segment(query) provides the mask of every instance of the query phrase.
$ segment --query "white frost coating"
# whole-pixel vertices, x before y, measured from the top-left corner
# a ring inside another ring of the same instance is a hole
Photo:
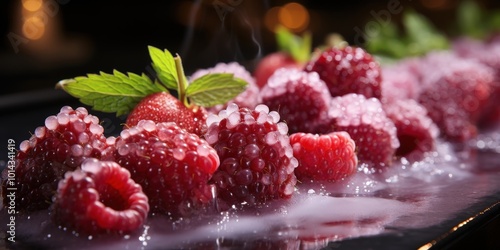
[[[259,112],[259,114],[256,121],[259,124],[263,124],[267,121],[269,116],[268,117],[268,113],[263,112]]]
[[[203,157],[205,157],[209,155],[210,151],[210,149],[205,145],[198,145],[196,150],[199,155]]]
[[[83,148],[82,146],[78,144],[75,144],[71,146],[71,154],[74,156],[79,157],[83,155]]]
[[[71,173],[71,177],[76,181],[79,181],[86,177],[85,173],[79,170],[75,170],[77,171],[69,172]]]
[[[265,141],[268,145],[272,145],[276,143],[277,141],[278,143],[279,134],[278,136],[277,132],[273,131],[268,133],[265,136]]]
[[[208,129],[207,134],[205,134],[205,139],[208,143],[208,144],[212,145],[218,141],[218,129],[212,127]]]
[[[84,144],[88,143],[90,138],[88,134],[86,133],[80,133],[78,137],[78,141],[80,144]]]
[[[45,120],[45,125],[49,130],[53,130],[57,129],[58,125],[58,122],[57,117],[52,115],[52,116],[47,117]]]
[[[283,135],[287,135],[288,133],[288,128],[287,124],[283,122],[279,122],[277,125],[278,131]]]
[[[20,150],[24,152],[26,152],[29,148],[29,141],[27,140],[25,140],[21,142],[20,146]]]
[[[63,106],[60,110],[61,113],[66,113],[66,114],[71,112],[74,110],[69,106]]]
[[[69,115],[65,113],[60,113],[58,114],[57,115],[57,119],[59,124],[61,125],[65,125],[69,123]]]
[[[128,131],[131,137],[132,136],[139,134],[141,132],[139,128],[137,127],[133,127],[129,129],[128,130]]]
[[[99,135],[103,134],[104,130],[103,127],[97,124],[91,124],[89,128],[91,133],[96,134],[94,135]]]
[[[94,158],[88,158],[90,159],[86,159],[82,164],[81,169],[85,172],[91,173],[95,174],[99,172],[101,168],[101,164],[100,164],[99,160],[98,160]]]
[[[234,112],[238,112],[239,108],[237,104],[233,103],[231,103],[227,106],[226,111],[229,114]]]
[[[87,114],[88,116],[88,112],[86,108],[82,107],[78,107],[76,110],[77,112],[86,116]]]
[[[207,127],[209,127],[213,124],[218,124],[221,120],[221,118],[217,115],[213,114],[209,114],[207,117],[206,122]]]
[[[255,119],[252,115],[247,113],[247,114],[244,115],[244,120],[247,125],[250,125],[255,123]]]
[[[71,125],[76,132],[80,133],[85,131],[86,129],[86,125],[83,121],[79,120],[75,120],[77,121],[73,121],[73,123]]]
[[[228,113],[227,110],[221,110],[218,114],[218,115],[221,120],[226,118],[228,117]]]
[[[37,138],[41,138],[45,136],[46,130],[46,128],[41,126],[39,128],[38,126],[35,130],[35,135]]]
[[[274,123],[278,123],[280,119],[280,117],[279,113],[275,111],[271,111],[270,113],[269,111],[269,115],[272,119],[273,124]]]
[[[240,119],[240,114],[237,112],[232,112],[234,113],[230,113],[230,114],[227,118],[227,125],[226,125],[228,129],[230,129],[235,127],[240,123],[241,117]]]
[[[117,149],[117,151],[119,155],[123,156],[127,155],[130,151],[130,148],[128,144],[124,144],[120,146]]]
[[[255,107],[255,111],[260,112],[265,112],[266,114],[269,113],[269,108],[268,106],[263,104],[260,104]]]
[[[176,159],[180,161],[182,161],[185,157],[185,151],[183,149],[179,148],[174,148],[172,151],[172,156]]]
[[[156,125],[155,122],[154,122],[150,120],[141,120],[139,123],[142,128],[146,131],[151,132],[155,130],[156,129]]]
[[[112,136],[111,136],[107,138],[106,139],[106,144],[109,145],[114,145],[116,142],[116,137]]]

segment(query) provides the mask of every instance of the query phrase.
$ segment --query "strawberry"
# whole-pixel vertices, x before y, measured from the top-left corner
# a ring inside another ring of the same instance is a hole
[[[311,180],[321,180],[334,181],[342,179],[355,173],[358,161],[355,151],[355,144],[347,132],[332,132],[331,133],[322,135],[305,133],[295,133],[290,136],[290,143],[292,146],[294,154],[298,161],[298,167],[294,170],[298,180],[302,181]]]
[[[305,62],[310,58],[311,42],[311,36],[307,32],[303,37],[299,37],[291,33],[281,26],[276,31],[276,38],[278,45],[280,51],[268,54],[259,61],[253,72],[258,88],[263,88],[267,83],[268,79],[273,75],[275,71],[281,68],[303,69]]]
[[[243,79],[234,77],[233,73],[214,73],[203,75],[189,83],[184,73],[180,56],[173,57],[167,49],[163,51],[150,46],[149,53],[152,60],[152,65],[157,77],[154,81],[145,74],[139,75],[132,73],[124,74],[116,70],[111,74],[104,73],[96,74],[89,74],[84,77],[78,77],[60,81],[57,86],[79,99],[84,104],[91,105],[94,109],[105,112],[115,112],[118,116],[128,114],[126,127],[132,127],[136,125],[142,120],[152,120],[156,122],[174,122],[188,131],[202,136],[205,131],[206,107],[223,104],[232,99],[246,89],[247,84]],[[176,90],[176,98],[167,90]]]
[[[141,100],[128,116],[126,123],[127,127],[131,127],[137,125],[140,120],[152,120],[156,122],[174,122],[189,132],[201,135],[206,132],[206,126],[205,122],[207,115],[207,111],[202,107],[194,105],[191,107],[187,107],[176,98],[167,92],[158,92],[150,95]]]
[[[372,56],[362,48],[349,46],[340,48],[336,47],[330,47],[325,50],[308,62],[304,69],[308,72],[317,72],[322,80],[326,83],[332,96],[341,96],[350,93],[354,93],[361,94],[368,98],[372,97],[381,98],[381,72],[379,65]]]
[[[279,51],[281,52],[276,52],[268,54],[260,60],[253,73],[254,77],[255,77],[257,86],[261,88],[267,85],[268,80],[274,73],[278,69],[282,68],[303,69],[303,64],[296,61],[293,57],[286,53]]]

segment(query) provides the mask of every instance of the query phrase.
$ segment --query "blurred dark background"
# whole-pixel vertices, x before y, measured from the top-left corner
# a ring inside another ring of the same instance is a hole
[[[5,96],[27,91],[52,88],[58,80],[101,71],[110,72],[114,69],[138,73],[146,71],[150,62],[147,53],[147,44],[166,49],[181,55],[188,75],[198,68],[214,66],[218,62],[238,61],[251,71],[259,58],[276,49],[274,36],[269,27],[278,22],[286,22],[286,17],[278,18],[279,9],[293,1],[228,0],[178,1],[124,1],[110,0],[104,1],[88,0],[4,0],[0,4],[0,28],[2,39],[0,50],[0,99],[5,107]],[[381,1],[294,1],[295,5],[289,5],[293,18],[288,20],[294,31],[300,33],[306,30],[312,31],[314,45],[321,44],[328,33],[337,32],[344,36],[348,42],[359,42],[356,30],[363,30],[368,22],[380,18],[382,25],[385,20],[400,21],[401,12],[382,15],[392,9],[414,9],[428,16],[439,29],[447,30],[451,26],[459,0],[385,0]],[[500,1],[484,0],[477,3],[487,8],[498,8]]]

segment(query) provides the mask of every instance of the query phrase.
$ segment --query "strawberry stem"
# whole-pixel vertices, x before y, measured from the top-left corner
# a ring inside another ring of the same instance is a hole
[[[185,106],[189,105],[185,92],[186,89],[188,84],[184,72],[182,64],[182,61],[178,53],[174,58],[176,69],[178,81],[177,80],[178,94],[179,99]]]

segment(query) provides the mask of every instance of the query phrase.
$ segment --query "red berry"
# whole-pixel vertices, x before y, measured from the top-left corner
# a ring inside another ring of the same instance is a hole
[[[139,228],[144,222],[147,216],[149,210],[148,199],[142,191],[141,186],[135,183],[130,177],[130,172],[121,167],[117,163],[110,161],[99,161],[95,159],[88,159],[82,163],[81,169],[65,173],[65,178],[59,182],[56,198],[53,207],[53,218],[56,224],[64,228],[68,228],[80,233],[92,235],[92,234],[111,233],[125,233],[133,231]]]
[[[356,144],[358,160],[363,163],[367,163],[377,168],[387,166],[392,163],[396,150],[399,146],[396,128],[394,124],[386,115],[379,100],[375,98],[367,98],[359,94],[348,94],[343,96],[332,98],[328,115],[328,119],[323,125],[319,126],[318,131],[325,133],[333,131],[347,131]]]
[[[297,159],[299,164],[295,171],[296,175],[299,181],[314,180],[319,180],[334,181],[342,179],[355,173],[358,161],[355,152],[355,144],[347,132],[333,132],[331,133],[322,135],[305,133],[295,133],[290,136],[290,142],[294,151],[294,155]]]
[[[88,114],[87,110],[81,107],[74,110],[68,106],[61,108],[60,113],[47,117],[44,126],[37,127],[30,139],[22,142],[16,157],[15,177],[16,197],[16,209],[23,210],[35,210],[47,208],[52,202],[52,198],[56,191],[58,183],[67,171],[72,171],[79,167],[83,160],[88,157],[107,159],[111,156],[114,141],[112,137],[108,142],[103,134],[104,130],[97,117]],[[5,197],[8,184],[5,177],[2,186],[5,205],[9,201]],[[3,174],[7,174],[6,169]]]
[[[254,70],[253,74],[256,80],[256,83],[259,88],[263,88],[267,83],[269,78],[273,75],[275,71],[281,68],[289,68],[302,69],[303,65],[295,60],[288,54],[284,52],[275,52],[268,55],[262,58]]]
[[[317,72],[322,80],[326,83],[332,96],[341,96],[350,93],[354,93],[361,94],[368,98],[371,97],[381,98],[381,74],[379,65],[370,54],[361,48],[348,46],[343,48],[338,48],[332,47],[324,51],[306,65],[305,70],[309,72]]]
[[[155,123],[150,120],[142,120],[135,126],[122,131],[116,142],[115,158],[120,165],[129,170],[133,179],[140,184],[148,197],[152,212],[167,213],[175,217],[187,215],[192,210],[202,209],[213,200],[211,187],[207,183],[219,165],[219,159],[215,150],[195,134],[186,131],[174,123]]]
[[[287,135],[288,129],[286,124],[279,121],[279,114],[274,111],[269,112],[268,107],[262,104],[251,110],[247,108],[240,108],[235,104],[231,104],[217,115],[209,115],[207,121],[208,131],[204,138],[215,148],[221,160],[221,164],[211,180],[218,188],[218,196],[221,207],[247,203],[251,205],[258,205],[270,200],[281,198],[289,198],[293,193],[296,180],[293,169],[298,165],[297,161],[293,156],[293,152]]]
[[[158,92],[150,95],[141,100],[128,116],[126,123],[127,127],[131,127],[137,125],[140,120],[151,120],[155,122],[175,122],[177,125],[191,133],[194,133],[201,136],[206,130],[205,122],[207,114],[206,110],[202,107],[197,106],[187,107],[179,100],[167,92]]]
[[[416,64],[415,60],[408,60],[397,63],[399,64],[383,67],[382,70],[382,82],[381,87],[382,95],[381,100],[384,102],[392,102],[398,100],[412,99],[415,100],[417,99],[421,89],[420,85],[419,76],[415,71],[411,68],[416,66],[412,64]]]
[[[439,134],[439,130],[432,120],[427,114],[427,111],[424,107],[413,100],[396,100],[396,101],[384,104],[384,109],[387,115],[394,123],[397,129],[397,135],[400,145],[396,152],[396,156],[401,156],[406,158],[411,162],[421,160],[426,152],[429,152],[435,149],[436,139]]]
[[[448,53],[435,53],[429,55],[424,59],[422,69],[423,76],[422,81],[422,90],[419,96],[418,100],[428,111],[430,116],[440,129],[444,137],[456,141],[465,141],[476,136],[477,132],[476,124],[489,99],[491,92],[491,83],[494,79],[492,71],[485,66],[472,60],[467,60]]]
[[[268,83],[261,91],[262,103],[268,106],[269,109],[278,111],[282,120],[287,123],[291,133],[300,132],[312,132],[314,128],[314,124],[326,114],[328,110],[331,97],[328,93],[328,89],[323,81],[319,77],[317,73],[313,72],[309,73],[296,69],[287,69],[283,68],[276,71],[274,75],[269,79]]]

